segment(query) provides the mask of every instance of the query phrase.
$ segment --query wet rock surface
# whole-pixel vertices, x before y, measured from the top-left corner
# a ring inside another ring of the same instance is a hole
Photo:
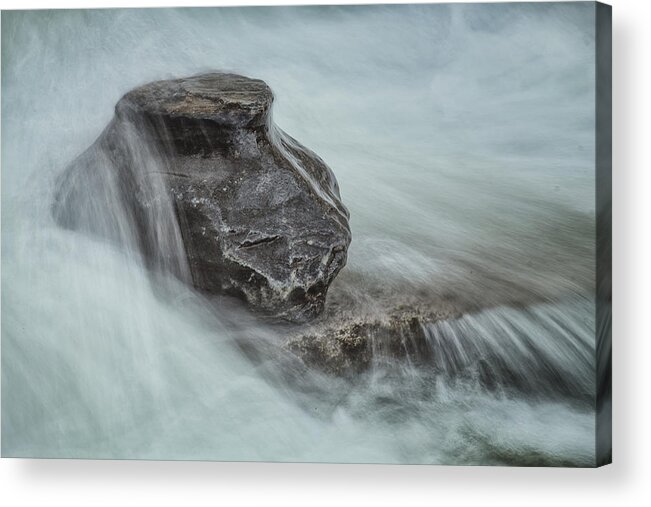
[[[119,235],[119,224],[111,226],[109,218],[101,224],[88,222],[83,211],[102,204],[102,200],[120,200],[135,218],[138,240],[147,259],[164,258],[166,245],[156,227],[162,192],[168,196],[175,212],[193,286],[209,294],[229,294],[245,300],[252,309],[293,322],[305,322],[322,313],[329,285],[346,262],[351,236],[347,211],[342,203],[334,174],[319,157],[276,127],[271,120],[273,93],[263,81],[226,73],[212,73],[189,78],[149,83],[126,94],[116,105],[114,118],[93,146],[69,166],[60,180],[53,213],[59,223],[69,228],[91,230],[107,236]],[[92,194],[98,181],[104,181],[104,198]]]
[[[416,358],[420,361],[426,361],[431,355],[431,349],[428,345],[421,324],[435,319],[431,317],[423,317],[412,311],[401,313],[397,312],[386,318],[364,319],[360,318],[334,322],[291,335],[284,344],[285,349],[299,357],[308,365],[330,374],[347,377],[368,370],[378,358],[403,359]]]
[[[477,309],[451,294],[438,295],[433,292],[394,290],[379,286],[365,286],[368,298],[359,300],[359,291],[352,285],[359,281],[347,271],[332,286],[326,309],[322,315],[310,323],[291,327],[283,334],[282,347],[310,369],[319,371],[331,377],[349,381],[354,385],[379,375],[416,375],[422,380],[436,383],[439,379],[474,389],[478,388],[507,394],[524,393],[546,399],[571,399],[586,406],[594,406],[593,377],[584,376],[585,370],[573,368],[575,364],[591,360],[592,355],[579,346],[572,345],[565,365],[555,363],[556,350],[549,350],[540,336],[555,332],[573,344],[584,342],[586,336],[576,322],[562,322],[562,311],[552,306],[525,309],[509,306],[486,309]]]
[[[440,298],[425,298],[417,294],[386,292],[381,289],[373,297],[373,304],[349,292],[348,281],[333,288],[325,313],[313,322],[287,330],[282,346],[286,350],[298,357],[307,365],[328,374],[346,378],[367,371],[374,365],[387,361],[403,360],[413,363],[428,364],[432,359],[433,350],[423,326],[438,321],[460,317],[457,302]]]

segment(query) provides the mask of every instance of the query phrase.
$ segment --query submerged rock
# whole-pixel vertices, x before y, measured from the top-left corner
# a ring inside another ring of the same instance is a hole
[[[53,213],[59,223],[69,228],[89,230],[113,238],[123,233],[121,225],[110,221],[116,203],[128,210],[135,222],[135,234],[146,259],[163,259],[173,233],[161,234],[161,199],[169,198],[176,217],[192,285],[206,293],[235,295],[245,300],[252,308],[291,321],[307,321],[322,312],[329,285],[345,264],[351,236],[347,211],[342,203],[334,174],[319,157],[273,125],[271,118],[273,91],[262,81],[231,74],[217,73],[147,84],[126,94],[117,104],[113,120],[92,147],[70,165],[59,182]]]
[[[368,319],[361,317],[357,319],[345,320],[290,334],[283,345],[285,349],[299,357],[304,363],[325,373],[346,377],[368,370],[376,362],[384,360],[407,359],[419,362],[425,362],[431,358],[432,351],[422,328],[421,315],[407,311],[402,313],[397,313],[387,318]],[[423,322],[430,321],[424,318]]]
[[[459,304],[455,299],[410,293],[407,288],[396,290],[389,287],[364,286],[365,294],[360,294],[357,288],[362,281],[348,276],[338,280],[333,286],[326,310],[318,319],[307,324],[286,329],[283,333],[282,347],[297,357],[306,365],[322,372],[340,377],[350,378],[384,362],[396,364],[405,361],[415,364],[429,364],[432,360],[434,351],[423,326],[436,322],[460,317]]]

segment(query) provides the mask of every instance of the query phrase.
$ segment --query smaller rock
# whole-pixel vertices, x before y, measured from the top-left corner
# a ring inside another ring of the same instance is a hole
[[[431,359],[432,349],[422,325],[447,318],[455,317],[460,314],[443,309],[428,311],[415,307],[408,308],[403,305],[398,305],[386,315],[361,315],[354,317],[338,318],[334,316],[322,320],[290,334],[284,344],[284,348],[299,357],[304,363],[325,373],[342,377],[350,377],[368,370],[374,363],[407,359],[414,363],[426,363]]]

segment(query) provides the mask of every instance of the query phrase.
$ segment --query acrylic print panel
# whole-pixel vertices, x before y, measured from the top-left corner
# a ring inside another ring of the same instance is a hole
[[[610,462],[610,7],[590,2],[309,7],[28,11],[2,12],[2,456],[21,457],[450,464],[590,467]]]

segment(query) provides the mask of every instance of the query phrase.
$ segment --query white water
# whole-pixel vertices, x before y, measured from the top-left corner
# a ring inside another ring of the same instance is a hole
[[[2,452],[4,456],[437,463],[591,464],[594,459],[594,303],[594,21],[592,5],[518,5],[510,6],[438,6],[347,8],[154,10],[2,13]],[[296,369],[278,353],[253,364],[232,342],[242,335],[273,343],[274,333],[233,309],[216,310],[174,279],[152,279],[134,251],[55,226],[50,211],[54,180],[72,159],[92,143],[112,117],[113,107],[122,94],[141,83],[217,69],[265,79],[276,93],[275,123],[324,158],[337,176],[354,232],[347,266],[335,283],[341,288],[365,280],[356,290],[372,302],[371,288],[422,291],[437,297],[452,295],[474,313],[426,328],[435,356],[429,367],[382,363],[351,383]],[[480,362],[502,382],[491,390],[474,377]],[[514,377],[520,389],[508,388]]]

